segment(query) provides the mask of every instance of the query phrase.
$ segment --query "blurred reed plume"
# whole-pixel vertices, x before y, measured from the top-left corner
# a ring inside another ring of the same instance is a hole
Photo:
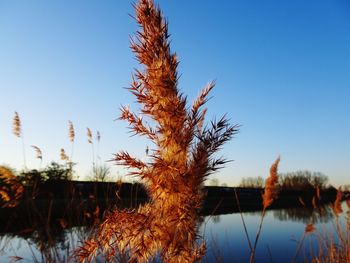
[[[97,131],[97,133],[96,138],[98,142],[100,142],[101,136],[99,131]]]
[[[120,119],[127,121],[133,133],[147,137],[155,147],[148,156],[148,162],[144,162],[123,151],[115,155],[114,159],[118,165],[123,165],[130,168],[129,176],[136,176],[140,177],[149,195],[150,201],[136,210],[116,210],[108,214],[98,229],[96,236],[91,237],[75,254],[76,259],[80,261],[92,260],[98,253],[103,253],[108,261],[113,259],[119,253],[127,253],[130,257],[130,262],[147,262],[151,260],[157,255],[165,262],[192,262],[200,259],[205,252],[205,243],[199,243],[198,228],[199,211],[203,200],[203,183],[209,174],[215,171],[224,165],[227,161],[221,158],[216,159],[212,156],[238,131],[238,127],[230,125],[225,116],[216,121],[212,121],[209,127],[203,125],[205,112],[202,108],[207,100],[207,96],[214,86],[213,82],[208,84],[189,109],[186,98],[179,90],[177,86],[177,56],[170,51],[169,41],[168,26],[159,9],[154,4],[152,0],[140,0],[136,6],[136,20],[140,27],[131,43],[131,47],[138,61],[145,66],[142,72],[137,69],[129,91],[136,96],[136,100],[141,106],[141,115],[133,113],[127,106],[122,107]],[[146,118],[150,120],[154,127],[148,124]]]
[[[90,128],[87,128],[87,133],[88,143],[92,144],[92,132]]]
[[[250,258],[250,262],[254,262],[255,260],[255,254],[256,248],[260,235],[264,218],[265,216],[266,210],[278,196],[278,166],[280,161],[280,157],[278,157],[272,165],[270,169],[270,173],[268,178],[266,179],[264,192],[262,196],[263,202],[263,208],[262,213],[260,218],[260,222],[253,246],[251,250]]]
[[[75,136],[75,132],[73,124],[71,121],[68,121],[68,136],[70,141],[73,142],[74,142]]]
[[[19,201],[22,196],[24,190],[23,186],[19,180],[9,168],[2,166],[0,166],[0,201],[3,200],[0,203],[2,207],[12,207],[16,206],[19,202]]]
[[[65,151],[62,147],[60,150],[60,159],[63,161],[69,161],[69,158],[65,152]]]
[[[70,121],[68,121],[68,137],[71,142],[72,146],[71,144],[70,162],[69,161],[70,170],[72,170],[73,160],[74,144],[75,136],[75,132],[73,123]]]
[[[40,148],[34,145],[31,145],[31,147],[35,150],[36,156],[36,158],[40,159],[41,161],[43,157],[42,156],[42,152]]]
[[[99,131],[98,130],[96,135],[97,145],[97,151],[96,155],[97,159],[97,162],[101,161],[100,152],[100,147],[101,135]]]
[[[22,142],[22,148],[23,160],[24,168],[27,169],[26,163],[25,148],[23,134],[22,130],[22,126],[21,121],[19,115],[17,111],[15,111],[15,114],[13,118],[13,125],[12,129],[13,133],[16,137],[21,138]]]
[[[95,155],[94,146],[92,132],[90,128],[87,128],[87,135],[88,143],[91,144],[92,150],[92,155],[93,171],[95,168]]]
[[[21,136],[21,123],[20,118],[17,111],[16,113],[15,111],[15,115],[13,119],[13,129],[12,129],[15,136],[16,136],[20,138]]]

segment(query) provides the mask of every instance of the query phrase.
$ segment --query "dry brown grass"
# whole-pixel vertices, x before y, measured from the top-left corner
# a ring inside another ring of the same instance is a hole
[[[334,224],[335,230],[335,234],[324,233],[319,235],[318,245],[318,255],[313,257],[312,262],[329,263],[350,263],[350,208],[347,212],[348,215],[344,216],[344,220],[339,220],[341,215],[343,212],[341,208],[338,204],[339,193],[336,200],[333,205],[333,210],[336,220]]]
[[[0,166],[0,200],[3,200],[0,203],[2,207],[12,207],[16,206],[19,202],[20,198],[21,198],[24,190],[23,186],[18,179],[18,177],[14,175],[12,171],[4,166]]]
[[[335,200],[332,207],[334,212],[334,213],[337,217],[343,212],[341,204],[342,200],[342,198],[343,194],[341,189],[340,187],[337,191],[336,199]]]
[[[122,107],[120,119],[128,121],[131,131],[135,134],[145,136],[153,142],[154,148],[148,156],[150,161],[146,163],[122,151],[115,155],[114,159],[118,165],[123,165],[130,168],[130,176],[137,176],[141,178],[149,194],[150,202],[133,211],[125,210],[116,210],[107,215],[104,221],[98,228],[97,235],[86,242],[75,254],[76,258],[80,261],[88,261],[93,259],[96,254],[101,253],[105,255],[107,260],[113,259],[119,252],[129,254],[131,262],[146,262],[152,259],[158,253],[164,262],[192,262],[201,258],[205,251],[205,243],[198,244],[198,225],[199,211],[203,198],[202,188],[207,176],[222,166],[226,162],[223,158],[216,159],[212,157],[237,131],[239,127],[230,125],[225,117],[211,123],[210,127],[203,128],[205,112],[202,108],[206,101],[208,94],[215,84],[211,82],[200,94],[190,109],[188,109],[186,99],[179,91],[177,87],[177,67],[178,63],[176,55],[170,51],[167,24],[160,11],[151,0],[140,0],[136,6],[136,20],[141,28],[132,41],[131,47],[140,63],[144,65],[143,71],[137,70],[129,89],[136,97],[137,102],[141,105],[141,115],[134,114],[128,107]],[[147,123],[146,118],[152,121],[153,127]]]

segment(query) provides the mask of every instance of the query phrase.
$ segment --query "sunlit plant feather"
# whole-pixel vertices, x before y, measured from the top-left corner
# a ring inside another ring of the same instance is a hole
[[[131,169],[129,175],[139,177],[147,189],[150,199],[149,203],[139,207],[136,211],[122,210],[116,210],[108,215],[99,227],[97,236],[87,241],[76,253],[77,258],[82,261],[91,259],[98,253],[102,251],[108,259],[112,259],[118,252],[129,252],[131,262],[146,262],[153,258],[158,253],[164,262],[192,262],[201,258],[205,250],[205,243],[197,244],[199,211],[203,198],[203,183],[208,175],[221,167],[226,161],[221,158],[216,159],[212,157],[238,130],[238,126],[231,126],[225,116],[216,121],[212,121],[209,127],[203,125],[206,110],[203,106],[207,100],[207,96],[214,86],[212,81],[199,95],[192,107],[188,108],[186,98],[179,90],[177,86],[178,80],[177,71],[178,61],[176,55],[170,51],[168,29],[167,24],[160,11],[151,0],[140,0],[136,6],[136,20],[141,28],[131,43],[131,48],[135,54],[137,59],[144,67],[142,71],[136,70],[132,83],[129,89],[141,106],[141,114],[135,114],[126,106],[122,107],[120,119],[127,121],[131,130],[135,134],[145,136],[153,142],[154,147],[148,156],[148,163],[140,160],[123,151],[115,155],[114,159],[118,165],[122,165]],[[148,124],[144,118],[150,119],[153,126]]]

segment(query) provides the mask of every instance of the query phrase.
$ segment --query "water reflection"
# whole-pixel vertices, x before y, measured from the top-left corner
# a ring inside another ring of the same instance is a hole
[[[9,223],[6,227],[0,224],[0,262],[9,262],[12,257],[19,257],[11,259],[24,259],[30,262],[70,262],[70,256],[77,247],[93,233],[93,228],[82,221],[78,224],[72,224],[72,222],[65,223],[58,219],[53,219],[52,223],[48,224],[41,218],[31,218],[32,227],[29,228],[25,223],[20,224],[17,228]],[[312,223],[317,224],[331,224],[335,221],[331,206],[324,205],[316,208],[308,207],[299,207],[274,210],[270,210],[268,218],[263,227],[263,237],[261,241],[261,251],[257,253],[263,258],[265,254],[266,246],[270,245],[273,256],[277,258],[291,258],[295,252],[296,243],[291,244],[291,236],[299,237],[302,236],[306,224]],[[216,215],[201,217],[203,231],[207,231],[206,237],[215,236],[215,241],[209,238],[208,243],[208,254],[206,262],[211,262],[211,255],[220,252],[224,262],[231,257],[235,248],[237,250],[235,255],[238,263],[245,259],[242,251],[247,251],[247,246],[243,231],[242,223],[239,214],[233,213],[234,214]],[[261,211],[244,213],[250,231],[254,235]],[[288,246],[289,255],[277,255],[279,250],[282,250]],[[219,251],[212,251],[214,249]]]
[[[321,205],[315,208],[303,206],[304,207],[295,207],[282,209],[273,211],[273,217],[281,221],[286,221],[301,222],[305,224],[311,223],[326,223],[330,221],[334,218],[334,213],[333,215],[332,208],[328,205]]]

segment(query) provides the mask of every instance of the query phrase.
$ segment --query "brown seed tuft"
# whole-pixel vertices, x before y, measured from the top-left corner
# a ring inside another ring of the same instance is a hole
[[[266,179],[265,186],[265,190],[263,196],[263,205],[264,209],[265,209],[271,205],[274,199],[276,199],[278,194],[278,175],[277,171],[278,169],[278,165],[280,161],[280,158],[278,157],[271,167],[270,170],[270,176]]]
[[[15,112],[15,115],[13,119],[13,132],[15,136],[20,137],[21,137],[21,123],[20,118],[17,112]]]
[[[62,148],[61,147],[60,154],[60,159],[64,161],[68,161],[69,159],[69,158],[66,154],[64,149]]]
[[[68,132],[68,136],[70,141],[73,142],[74,142],[75,136],[75,132],[73,124],[71,121],[68,121],[68,127],[69,125]]]

